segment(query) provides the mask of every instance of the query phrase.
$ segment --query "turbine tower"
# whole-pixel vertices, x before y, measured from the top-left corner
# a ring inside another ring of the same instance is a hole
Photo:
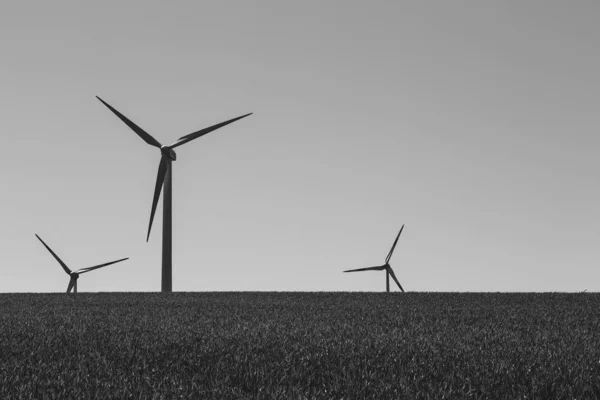
[[[381,270],[386,270],[386,291],[390,292],[389,278],[391,276],[398,286],[403,293],[405,291],[400,284],[393,271],[389,263],[399,238],[405,225],[402,226],[385,260],[385,265],[364,268],[342,271],[345,272],[356,272],[360,271]]]
[[[129,258],[125,258],[94,266],[80,269],[76,271],[71,271],[68,267],[46,243],[36,234],[35,235],[46,248],[58,262],[62,267],[66,273],[70,276],[70,280],[67,289],[66,293],[70,293],[73,289],[76,296],[77,290],[77,282],[79,275],[90,271],[123,261]]]
[[[176,154],[173,149],[206,134],[250,115],[250,113],[234,118],[189,134],[181,137],[175,142],[170,145],[163,145],[153,137],[114,108],[99,97],[95,96],[141,138],[150,145],[160,149],[161,154],[150,217],[147,236],[148,241],[158,201],[164,185],[163,204],[163,228],[162,263],[161,292],[172,292],[172,162],[176,160]]]

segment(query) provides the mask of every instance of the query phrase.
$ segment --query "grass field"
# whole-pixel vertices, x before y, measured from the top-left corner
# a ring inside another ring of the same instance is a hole
[[[76,302],[62,294],[0,294],[0,398],[217,398],[395,398],[505,398],[509,399],[600,398],[600,294],[306,293],[105,293],[79,294]]]

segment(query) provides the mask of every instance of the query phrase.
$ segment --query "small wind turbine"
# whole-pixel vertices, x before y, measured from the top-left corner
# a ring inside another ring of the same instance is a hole
[[[389,263],[401,233],[404,227],[403,224],[385,260],[385,265],[364,268],[342,271],[345,272],[356,272],[360,271],[381,270],[386,270],[386,291],[390,292],[389,280],[390,274],[402,292],[404,292],[404,290],[397,279]]]
[[[172,292],[172,161],[176,161],[176,154],[173,149],[188,142],[252,114],[252,112],[180,137],[177,141],[170,145],[163,145],[153,137],[114,108],[99,97],[95,96],[130,128],[147,143],[160,149],[161,153],[161,159],[159,165],[148,229],[147,240],[148,241],[157,205],[161,190],[164,185],[163,206],[163,231],[161,292]]]
[[[36,234],[35,235],[59,263],[67,274],[70,275],[70,280],[67,289],[66,293],[70,293],[72,289],[76,295],[77,291],[77,282],[79,275],[96,269],[100,268],[123,261],[129,258],[125,258],[105,263],[99,265],[80,269],[76,271],[71,271],[67,266],[41,238]]]

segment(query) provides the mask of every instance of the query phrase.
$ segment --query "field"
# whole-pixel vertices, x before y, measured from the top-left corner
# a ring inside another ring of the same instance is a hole
[[[423,398],[504,398],[509,399],[600,398],[600,294],[574,294],[330,293],[241,293],[79,293],[76,302],[62,294],[0,294],[0,399],[12,398],[257,398],[376,399]]]

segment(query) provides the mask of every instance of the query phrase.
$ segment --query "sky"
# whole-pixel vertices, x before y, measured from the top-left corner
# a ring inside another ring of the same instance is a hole
[[[0,292],[65,292],[69,278],[33,234],[37,233],[73,270],[124,257],[131,259],[81,276],[79,292],[160,291],[162,200],[159,204],[149,243],[145,240],[160,152],[143,141],[94,97],[101,97],[160,141],[169,144],[185,134],[249,112],[255,114],[179,147],[173,167],[173,291],[384,291],[386,274],[377,271],[343,274],[343,270],[382,264],[401,225],[406,224],[390,263],[406,291],[538,292],[600,290],[600,156],[600,52],[599,1],[312,1],[205,1],[201,2],[123,1],[84,2],[59,0],[52,2],[3,2],[0,6],[0,124],[2,185],[0,215]]]

